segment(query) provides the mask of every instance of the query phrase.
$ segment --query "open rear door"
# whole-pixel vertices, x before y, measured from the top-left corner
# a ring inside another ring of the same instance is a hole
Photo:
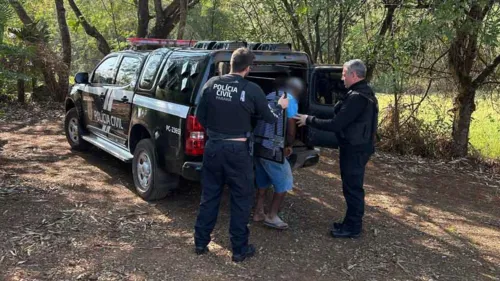
[[[306,111],[308,115],[315,116],[321,119],[332,119],[334,114],[333,110],[334,106],[340,98],[345,95],[347,91],[341,79],[342,75],[342,66],[325,65],[323,66],[316,66],[312,69],[310,79],[310,86],[308,90],[308,107]],[[309,146],[333,148],[338,148],[337,138],[333,132],[324,131],[309,127],[306,127],[306,144]]]

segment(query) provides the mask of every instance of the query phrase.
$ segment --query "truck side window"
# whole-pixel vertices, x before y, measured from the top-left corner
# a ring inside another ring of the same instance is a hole
[[[102,62],[95,71],[93,76],[92,83],[99,84],[113,84],[113,80],[115,75],[115,66],[117,62],[118,58],[118,57],[114,56],[116,57],[111,57]]]
[[[347,91],[341,79],[341,74],[336,72],[321,72],[316,74],[315,81],[315,99],[317,103],[327,105],[334,105]]]
[[[141,63],[140,59],[133,57],[124,57],[120,65],[117,76],[116,83],[117,85],[124,86],[130,85],[133,81],[137,79],[137,73]]]
[[[203,56],[202,58],[193,57],[187,60],[179,56],[175,56],[177,57],[169,58],[160,76],[158,87],[156,91],[156,96],[158,99],[185,104],[189,103],[194,90],[199,84],[202,79],[202,75],[199,74],[204,68]]]
[[[154,78],[155,78],[162,60],[164,53],[156,53],[149,58],[144,69],[144,70],[139,86],[142,89],[147,90],[151,89],[154,83]]]

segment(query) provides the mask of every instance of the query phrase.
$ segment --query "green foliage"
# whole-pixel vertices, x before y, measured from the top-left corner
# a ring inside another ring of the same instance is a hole
[[[42,20],[33,22],[35,23],[18,28],[9,28],[9,32],[15,35],[19,40],[32,43],[38,43],[42,42],[47,43],[50,38],[49,27],[47,23]]]
[[[5,32],[5,26],[9,20],[10,20],[13,14],[10,5],[7,0],[0,0],[0,44],[4,43],[3,42],[4,30]]]
[[[425,100],[416,114],[416,121],[404,127],[413,129],[415,134],[413,134],[409,131],[403,135],[403,139],[413,135],[413,140],[406,139],[403,143],[408,146],[402,149],[408,153],[412,153],[418,150],[422,156],[429,156],[433,154],[437,154],[433,156],[443,156],[450,140],[452,117],[449,111],[453,106],[453,101],[449,94],[441,93],[435,93]],[[500,96],[494,97],[485,94],[481,94],[477,102],[477,109],[473,114],[470,135],[470,142],[473,148],[479,152],[482,157],[494,159],[500,159],[500,143],[497,141],[500,134]],[[380,117],[381,125],[387,128],[389,120],[387,117],[389,106],[394,103],[394,96],[389,94],[377,94],[382,114]],[[399,102],[408,105],[420,100],[420,96],[405,95]],[[401,120],[405,121],[411,110],[403,110]],[[415,145],[415,135],[418,135],[420,140],[419,145]],[[393,137],[389,134],[383,136],[387,138]],[[427,150],[423,150],[424,146]]]
[[[401,94],[413,88],[425,89],[430,81],[434,89],[450,92],[456,91],[456,85],[452,83],[447,54],[451,43],[461,31],[478,33],[480,59],[475,60],[472,68],[474,77],[500,53],[500,4],[497,0],[483,22],[468,21],[466,13],[475,2],[485,6],[490,0],[423,1],[417,0],[405,0],[395,9],[393,21],[386,33],[380,35],[381,27],[387,14],[388,7],[383,4],[392,1],[369,0],[345,0],[339,1],[313,0],[200,0],[200,4],[190,8],[184,38],[196,40],[243,40],[249,42],[290,42],[296,50],[304,50],[306,45],[317,57],[316,62],[330,64],[340,55],[340,62],[355,58],[359,58],[376,66],[372,82],[379,91]],[[23,5],[31,18],[37,22],[32,26],[23,27],[12,12],[7,0],[0,0],[0,35],[4,26],[9,26],[5,40],[9,48],[0,49],[0,59],[10,63],[17,59],[29,66],[30,56],[26,44],[21,44],[19,39],[30,42],[41,35],[48,47],[56,53],[61,49],[59,30],[53,0],[22,1]],[[75,0],[85,18],[106,38],[113,51],[128,48],[127,38],[135,37],[137,26],[137,9],[135,0]],[[88,36],[69,5],[65,0],[67,22],[71,33],[72,49],[71,73],[90,72],[102,58],[94,39]],[[426,104],[438,103],[439,99],[433,97],[417,112],[422,118],[410,124],[425,131],[435,128],[438,135],[427,134],[430,138],[421,137],[425,143],[442,134],[447,134],[451,130],[449,110],[452,106],[452,98],[446,100],[446,111],[440,115],[431,114]],[[498,128],[488,124],[498,124],[487,120],[498,120],[498,113],[482,109],[482,104],[473,116],[474,120],[471,130],[471,143],[483,151],[488,139],[495,139],[489,132],[498,133]],[[41,76],[37,71],[18,71],[13,64],[2,64],[0,68],[0,84],[5,81],[10,83],[19,77]],[[155,25],[155,12],[154,1],[149,1],[151,18],[149,28]],[[496,148],[488,148],[484,155],[500,155]],[[500,81],[500,70],[497,69],[489,80]],[[26,50],[27,54],[13,54],[10,48]],[[429,7],[416,7],[420,4],[429,4]],[[477,128],[486,128],[483,135]],[[162,1],[164,6],[172,1]],[[287,10],[288,3],[293,12]]]

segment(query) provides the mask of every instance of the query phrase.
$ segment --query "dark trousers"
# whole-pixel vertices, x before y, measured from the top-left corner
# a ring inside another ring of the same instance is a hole
[[[210,236],[215,226],[217,220],[222,193],[225,184],[229,184],[231,197],[231,214],[229,231],[233,250],[233,254],[241,254],[247,251],[249,231],[247,226],[248,224],[252,205],[254,178],[252,157],[250,156],[247,142],[241,142],[220,140],[222,141],[208,141],[205,150],[203,162],[202,178],[201,182],[202,186],[202,193],[201,202],[195,228],[195,245],[198,247],[205,247],[211,240]]]
[[[349,230],[357,232],[357,231],[361,231],[365,204],[365,192],[363,187],[365,170],[366,165],[372,153],[356,151],[340,148],[340,167],[343,192],[347,206],[346,214],[343,223]]]

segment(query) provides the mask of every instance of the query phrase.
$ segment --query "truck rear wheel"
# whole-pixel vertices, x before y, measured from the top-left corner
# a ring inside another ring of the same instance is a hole
[[[84,151],[88,150],[92,145],[82,139],[82,135],[83,129],[81,125],[79,116],[76,108],[72,108],[66,113],[64,125],[66,138],[72,149],[80,151]]]
[[[158,165],[158,159],[155,148],[154,142],[150,139],[143,139],[138,143],[134,152],[134,156],[132,165],[133,177],[136,190],[139,195],[144,199],[148,201],[157,200],[165,198],[169,193],[178,183],[178,177],[165,172]]]

